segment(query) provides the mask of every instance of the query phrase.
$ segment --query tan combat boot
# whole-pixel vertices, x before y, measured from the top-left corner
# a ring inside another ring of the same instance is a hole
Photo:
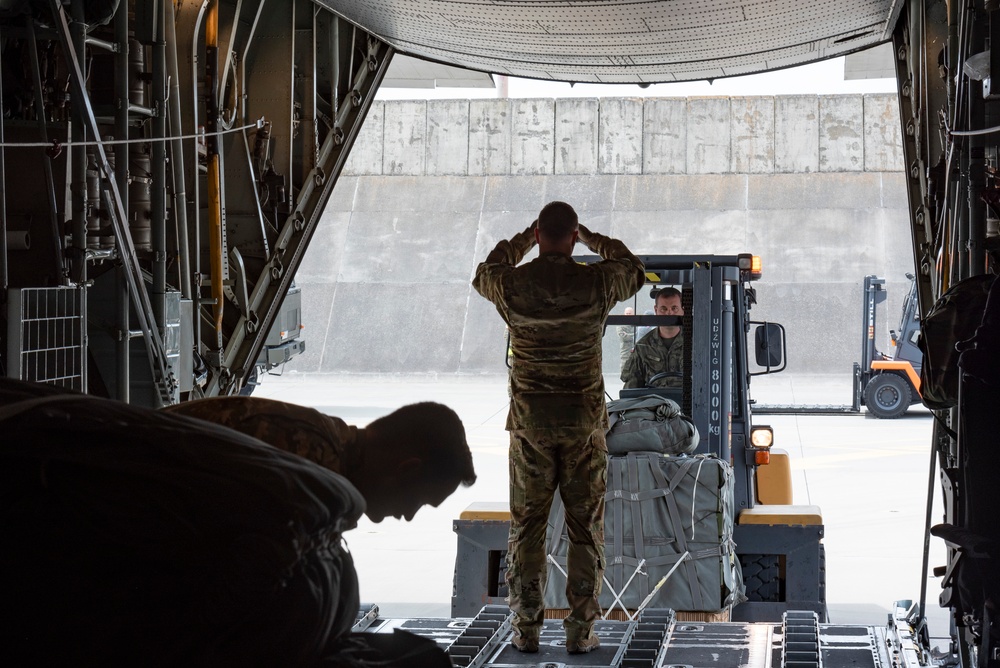
[[[598,649],[600,646],[599,638],[595,635],[590,635],[589,637],[578,640],[567,640],[566,647],[569,654],[579,654],[586,653]]]
[[[521,652],[530,653],[535,653],[539,651],[539,643],[538,638],[524,636],[515,630],[511,643],[514,648]]]

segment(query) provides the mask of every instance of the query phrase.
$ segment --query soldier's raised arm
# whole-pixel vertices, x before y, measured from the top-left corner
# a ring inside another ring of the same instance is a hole
[[[516,234],[508,240],[501,240],[487,256],[484,262],[478,265],[472,284],[478,293],[496,304],[499,296],[499,285],[503,275],[514,268],[536,244],[536,237],[535,232],[537,225],[537,219],[524,230]]]
[[[579,239],[588,249],[605,259],[598,265],[608,276],[608,288],[615,301],[623,301],[633,295],[641,288],[645,281],[644,265],[621,241],[590,230],[582,224],[579,224]]]

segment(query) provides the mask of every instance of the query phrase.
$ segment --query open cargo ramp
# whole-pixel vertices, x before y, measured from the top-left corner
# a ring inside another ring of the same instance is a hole
[[[905,602],[900,602],[885,627],[845,624],[821,624],[814,612],[789,612],[779,623],[678,622],[670,609],[645,609],[632,621],[600,621],[594,626],[602,647],[588,654],[571,655],[566,652],[561,620],[546,620],[541,633],[539,653],[523,654],[510,645],[511,632],[509,610],[504,606],[485,606],[475,618],[411,619],[384,619],[370,616],[371,608],[363,608],[358,618],[366,621],[366,633],[392,633],[396,628],[433,639],[450,655],[453,665],[474,668],[484,667],[549,666],[563,668],[606,666],[613,668],[665,668],[669,666],[691,668],[812,668],[912,668],[928,665],[928,659],[919,652]]]

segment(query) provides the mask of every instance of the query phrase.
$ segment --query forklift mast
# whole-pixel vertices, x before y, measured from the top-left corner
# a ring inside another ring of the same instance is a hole
[[[865,373],[871,369],[872,362],[883,357],[882,353],[876,348],[875,337],[878,305],[884,303],[887,297],[885,289],[885,279],[873,275],[869,275],[864,278],[864,298],[862,304],[862,321],[865,325],[865,331],[862,337],[861,368]]]

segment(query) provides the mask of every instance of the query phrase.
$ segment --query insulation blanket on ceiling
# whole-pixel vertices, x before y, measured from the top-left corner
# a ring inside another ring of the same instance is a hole
[[[346,479],[317,465],[230,430],[207,423],[83,395],[55,396],[51,388],[0,380],[0,492],[2,611],[6,627],[0,655],[20,659],[15,665],[232,665],[247,666],[308,665],[329,655],[338,638],[349,632],[358,610],[358,583],[351,557],[343,545],[342,532],[354,527],[365,506],[362,496]]]
[[[606,615],[610,609],[636,611],[640,606],[688,611],[717,612],[743,600],[742,572],[732,539],[734,478],[730,465],[712,456],[667,456],[651,452],[632,452],[625,456],[609,457],[605,520],[606,569],[600,604]],[[550,562],[545,593],[546,608],[567,609],[565,572],[568,541],[562,503],[557,494],[550,516],[547,540],[548,551],[558,567]],[[659,582],[668,575],[660,589],[647,601]]]

